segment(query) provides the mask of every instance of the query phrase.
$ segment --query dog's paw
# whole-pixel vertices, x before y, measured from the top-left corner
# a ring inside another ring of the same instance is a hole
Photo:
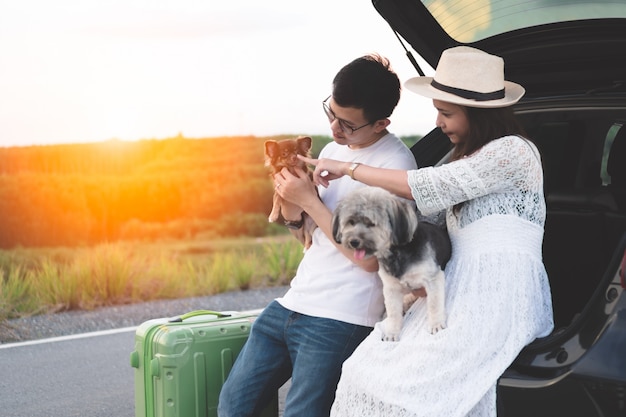
[[[382,340],[388,342],[386,341],[392,342],[396,342],[400,340],[400,338],[398,334],[384,334]]]
[[[433,335],[446,328],[446,325],[444,321],[440,321],[442,322],[430,323],[429,328],[430,326],[430,334],[434,334]]]
[[[270,212],[268,217],[268,221],[271,223],[274,223],[279,219],[280,215],[280,208],[276,206],[273,206],[271,211]]]
[[[382,337],[382,341],[400,341],[401,322],[397,323],[395,320],[391,320],[387,318],[381,323]]]

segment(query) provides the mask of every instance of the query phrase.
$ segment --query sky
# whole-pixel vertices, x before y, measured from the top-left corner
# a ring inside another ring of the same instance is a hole
[[[0,0],[0,147],[127,140],[160,139],[182,135],[188,139],[224,136],[296,134],[329,135],[330,131],[321,103],[330,93],[332,78],[341,67],[359,56],[375,52],[388,58],[402,82],[417,75],[391,28],[375,10],[370,0],[318,0],[311,2],[281,0]],[[399,135],[425,134],[434,127],[435,113],[431,101],[404,90],[388,129]],[[435,72],[413,52],[427,76]]]

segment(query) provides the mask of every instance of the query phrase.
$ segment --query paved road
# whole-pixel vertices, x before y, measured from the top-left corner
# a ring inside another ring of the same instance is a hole
[[[0,346],[0,417],[60,417],[65,416],[88,417],[134,416],[134,370],[129,364],[129,354],[133,346],[134,331],[132,329],[122,332],[68,340],[49,341],[28,345],[21,344]]]
[[[134,328],[116,330],[8,345],[0,345],[0,417],[134,417],[134,371],[129,362],[129,356],[134,346]],[[280,390],[280,411],[283,407],[287,386]]]
[[[123,307],[120,314],[119,307],[81,314],[38,318],[29,334],[34,334],[49,328],[57,327],[58,334],[63,336],[44,338],[15,343],[0,344],[0,417],[134,417],[134,368],[130,367],[129,356],[134,347],[135,326],[145,319],[136,320],[130,327],[112,326],[103,330],[80,333],[71,330],[89,324],[94,326],[116,322],[114,312],[126,321],[127,317],[150,314],[151,318],[164,317],[209,306],[222,310],[237,310],[241,311],[263,307],[277,294],[281,294],[282,289],[276,289],[276,294],[266,291],[251,292],[246,294],[225,294],[202,299],[172,301],[167,307],[162,303]],[[281,389],[279,406],[282,411],[287,387]],[[23,321],[18,320],[11,324],[24,325]],[[168,307],[178,313],[169,312]]]

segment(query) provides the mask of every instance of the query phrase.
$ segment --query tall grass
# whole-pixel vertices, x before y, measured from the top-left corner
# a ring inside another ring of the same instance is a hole
[[[286,283],[295,273],[303,254],[302,245],[284,244],[273,244],[264,246],[266,260],[271,284],[279,283],[280,284]]]
[[[100,245],[92,248],[69,250],[28,250],[0,251],[0,326],[8,319],[45,312],[84,309],[93,309],[105,306],[140,302],[150,300],[209,295],[234,290],[245,290],[249,288],[287,284],[293,276],[302,256],[302,245],[290,237],[289,239],[251,239],[212,244],[201,249],[195,247],[190,249],[174,245],[155,246],[121,243]]]

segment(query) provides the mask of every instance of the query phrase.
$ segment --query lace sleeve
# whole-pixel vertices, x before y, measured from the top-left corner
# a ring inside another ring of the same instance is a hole
[[[517,136],[506,136],[489,143],[473,154],[463,159],[451,162],[438,167],[429,167],[408,172],[408,182],[418,208],[423,215],[429,215],[459,203],[492,193],[518,191],[538,190],[542,185],[542,175],[541,164],[535,147],[529,142]]]

